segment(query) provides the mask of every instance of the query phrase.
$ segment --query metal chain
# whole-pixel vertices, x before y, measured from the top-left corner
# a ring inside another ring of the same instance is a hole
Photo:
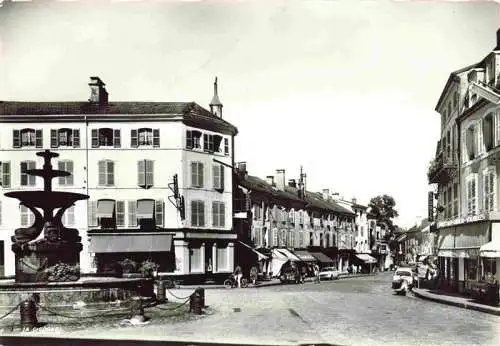
[[[161,308],[158,306],[156,305],[152,307],[154,307],[160,310],[169,311],[173,311],[183,306],[189,302],[189,299],[188,299],[181,304],[175,307],[170,309],[166,308]]]
[[[188,299],[194,294],[196,290],[193,291],[189,296],[185,297],[179,297],[174,294],[167,288],[166,289],[174,298],[182,300]]]
[[[8,312],[0,317],[0,320],[8,316],[14,312],[23,302],[21,302],[13,308]]]
[[[56,312],[44,306],[39,305],[41,304],[36,303],[36,304],[39,308],[52,314],[58,316],[68,318],[90,318],[103,317],[107,315],[111,312],[113,312],[116,310],[109,310],[102,313],[90,316],[72,316]]]

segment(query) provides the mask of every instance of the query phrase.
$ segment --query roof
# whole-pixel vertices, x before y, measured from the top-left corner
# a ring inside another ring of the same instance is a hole
[[[183,123],[189,126],[196,127],[208,130],[234,135],[238,132],[236,127],[225,120],[218,117],[194,102],[110,102],[104,105],[88,102],[31,102],[9,101],[0,101],[0,119],[31,115],[42,116],[77,115],[101,115],[104,117],[112,115],[149,115],[175,118],[176,117],[182,117]]]
[[[355,215],[354,213],[336,203],[331,199],[327,200],[323,199],[322,193],[317,193],[309,191],[306,191],[304,200],[308,203],[307,207],[311,207],[311,208],[343,214],[351,215]],[[298,195],[298,189],[286,185],[285,189],[297,195]]]
[[[444,87],[437,103],[434,110],[438,111],[438,109],[445,96],[446,92],[447,92],[449,87],[453,81],[457,81],[457,79],[458,75],[471,69],[474,68],[478,67],[481,63],[477,63],[470,65],[457,70],[450,73],[449,77]]]

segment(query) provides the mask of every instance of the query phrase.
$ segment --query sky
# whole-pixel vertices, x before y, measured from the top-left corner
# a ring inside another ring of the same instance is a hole
[[[83,101],[89,98],[88,82],[90,76],[98,76],[105,82],[110,101],[194,101],[207,108],[212,96],[214,77],[218,77],[220,99],[224,105],[223,117],[239,129],[235,145],[236,161],[246,161],[249,174],[262,177],[275,174],[276,169],[285,169],[287,179],[298,178],[301,164],[307,176],[307,190],[320,191],[327,188],[349,200],[354,197],[365,206],[375,195],[388,194],[395,198],[399,217],[395,222],[404,227],[412,226],[418,216],[427,216],[427,166],[434,155],[440,132],[440,117],[434,109],[450,73],[484,58],[496,46],[496,32],[500,27],[500,4],[490,1],[370,1],[366,0],[298,1],[271,0],[155,1],[41,1],[14,3],[0,0],[0,96],[0,100],[49,101]]]

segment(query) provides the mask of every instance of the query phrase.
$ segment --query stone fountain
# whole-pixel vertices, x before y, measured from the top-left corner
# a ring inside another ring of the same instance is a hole
[[[52,178],[70,176],[69,172],[52,169],[51,159],[59,156],[59,154],[46,150],[35,154],[44,158],[43,168],[28,170],[27,174],[44,178],[44,190],[7,192],[5,196],[18,199],[22,205],[31,210],[35,217],[33,224],[28,227],[15,229],[12,239],[12,250],[15,255],[15,279],[0,279],[0,307],[21,305],[21,325],[36,326],[36,314],[35,303],[53,307],[70,305],[78,302],[87,304],[107,304],[130,299],[154,297],[152,280],[148,278],[129,278],[80,275],[79,258],[82,247],[81,238],[78,234],[78,230],[65,227],[62,222],[63,213],[78,201],[89,199],[88,195],[70,192],[52,191]]]
[[[66,228],[62,223],[62,217],[65,211],[72,206],[76,201],[88,199],[88,195],[70,192],[52,191],[52,178],[70,176],[69,172],[52,169],[51,159],[59,156],[59,154],[47,150],[36,154],[44,159],[43,169],[37,169],[27,170],[27,174],[42,177],[44,181],[44,191],[18,191],[6,193],[7,197],[16,198],[35,215],[35,222],[29,227],[16,229],[15,234],[12,238],[12,250],[15,255],[15,282],[41,282],[76,281],[80,278],[79,261],[79,254],[82,249],[81,239],[77,229]],[[42,232],[44,237],[37,239]],[[42,215],[38,209],[44,211]]]

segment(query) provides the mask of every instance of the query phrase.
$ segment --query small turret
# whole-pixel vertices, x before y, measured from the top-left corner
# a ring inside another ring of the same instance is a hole
[[[212,100],[210,104],[210,109],[213,114],[221,118],[222,118],[222,110],[223,106],[219,98],[218,93],[218,86],[217,77],[215,78],[214,87],[214,94]]]

